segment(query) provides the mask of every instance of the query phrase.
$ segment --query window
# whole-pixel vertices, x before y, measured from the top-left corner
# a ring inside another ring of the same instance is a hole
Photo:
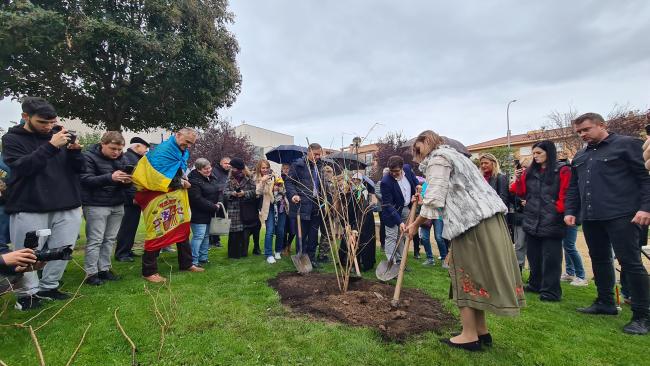
[[[369,153],[365,154],[365,163],[368,164],[372,164],[373,159],[373,155],[372,153]]]
[[[522,156],[532,155],[532,147],[528,146],[522,146],[524,147],[520,147],[519,151],[519,155]]]
[[[556,142],[555,145],[557,152],[562,152],[563,150],[563,143],[561,142]]]

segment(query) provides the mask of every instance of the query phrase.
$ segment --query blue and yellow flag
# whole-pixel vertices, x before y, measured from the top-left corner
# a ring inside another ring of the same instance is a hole
[[[134,199],[142,209],[146,232],[144,246],[146,251],[153,251],[170,245],[188,240],[190,232],[190,212],[188,195],[185,189],[170,190],[169,186],[179,169],[186,171],[189,154],[187,150],[183,151],[177,146],[174,135],[149,152],[139,161],[133,173],[133,181],[138,191]]]
[[[184,172],[187,168],[187,162],[189,158],[189,150],[182,151],[176,143],[174,136],[171,137],[147,153],[138,163],[133,173],[133,182],[138,190],[145,190],[167,192],[170,183],[180,169]]]

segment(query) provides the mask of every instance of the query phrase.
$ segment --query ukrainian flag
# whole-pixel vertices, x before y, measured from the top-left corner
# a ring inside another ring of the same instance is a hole
[[[189,150],[182,151],[176,143],[174,136],[171,137],[147,153],[138,163],[133,173],[133,182],[138,190],[145,190],[165,192],[169,191],[169,185],[177,173],[180,168],[183,172],[187,170],[187,162],[189,158]]]
[[[134,199],[142,209],[146,232],[144,246],[146,251],[153,251],[170,245],[188,240],[190,232],[190,221],[191,215],[187,190],[183,189],[170,190],[169,185],[179,170],[186,171],[189,154],[188,150],[182,151],[177,145],[174,137],[172,136],[142,157],[133,173],[133,181],[138,191]]]

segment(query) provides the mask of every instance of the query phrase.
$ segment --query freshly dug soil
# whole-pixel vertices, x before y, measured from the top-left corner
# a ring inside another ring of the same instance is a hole
[[[402,342],[409,336],[429,331],[439,332],[450,328],[450,326],[457,323],[456,319],[444,309],[441,303],[417,289],[402,288],[399,308],[391,308],[391,302],[394,291],[394,286],[364,279],[350,283],[348,292],[344,294],[339,291],[335,275],[330,273],[311,273],[306,275],[284,272],[269,281],[269,285],[278,291],[282,303],[298,313],[310,315],[314,317],[343,323],[355,326],[365,326],[375,328],[385,340]]]

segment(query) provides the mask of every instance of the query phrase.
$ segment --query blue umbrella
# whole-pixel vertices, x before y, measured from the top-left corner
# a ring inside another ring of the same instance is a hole
[[[302,158],[307,152],[307,148],[305,147],[294,145],[279,145],[269,151],[265,154],[268,160],[275,162],[280,164],[291,163],[296,160]]]

